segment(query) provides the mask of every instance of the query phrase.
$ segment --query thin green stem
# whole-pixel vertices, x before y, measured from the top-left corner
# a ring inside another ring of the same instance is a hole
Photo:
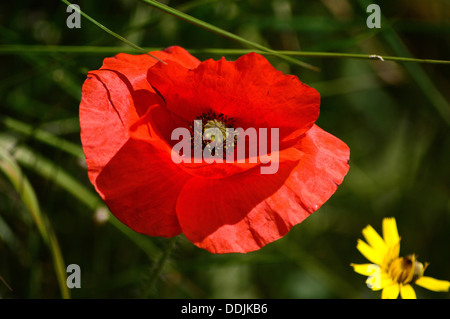
[[[126,44],[139,51],[152,57],[160,62],[165,63],[165,62],[154,56],[150,54],[145,50],[139,46],[135,44],[123,37],[109,29],[105,26],[98,22],[94,19],[76,7],[66,0],[60,0],[67,5],[72,7],[75,11],[79,13],[88,20],[100,28],[104,31],[118,39]]]
[[[450,104],[446,98],[439,90],[422,67],[420,65],[412,64],[407,64],[405,68],[417,85],[419,90],[421,90],[425,97],[427,97],[433,106],[447,124],[450,125]],[[390,46],[395,53],[404,56],[413,56],[398,33],[391,27],[385,29],[381,36],[386,43]],[[359,0],[358,3],[363,11],[372,2],[368,0]],[[383,15],[382,20],[386,18]]]
[[[31,53],[42,53],[42,54],[58,52],[63,53],[86,54],[105,54],[128,53],[133,53],[142,52],[135,49],[112,46],[51,46],[29,45],[0,45],[0,54],[12,54],[28,52]],[[423,59],[406,57],[389,56],[373,54],[358,54],[350,53],[328,52],[302,51],[286,51],[278,50],[275,52],[288,56],[292,56],[316,58],[336,58],[359,59],[384,61],[407,62],[431,64],[450,64],[450,60]],[[274,53],[259,50],[239,49],[209,48],[203,49],[185,49],[193,54],[233,55],[241,55],[254,52],[264,55],[274,55]],[[159,47],[146,47],[141,48],[147,52],[152,51],[157,51],[164,48]]]
[[[70,292],[66,284],[66,270],[59,244],[53,229],[49,221],[42,212],[35,192],[31,184],[28,179],[23,173],[20,167],[10,153],[7,148],[0,147],[0,169],[8,178],[21,197],[25,205],[32,217],[43,240],[50,250],[61,294],[64,299],[70,299]]]
[[[151,292],[154,287],[156,282],[165,266],[173,249],[174,249],[177,238],[176,235],[175,237],[171,238],[166,248],[162,253],[152,272],[144,290],[141,296],[143,298],[148,298]]]
[[[0,282],[1,280],[3,284],[11,291],[13,291],[13,290],[6,281],[7,280],[3,280],[5,279],[0,275]]]
[[[275,51],[288,56],[310,57],[313,58],[340,58],[363,59],[383,61],[411,62],[422,63],[446,64],[450,64],[450,60],[421,59],[405,57],[385,56],[374,54],[358,54],[348,53],[326,52],[302,51]],[[240,55],[245,54],[250,52],[254,52],[265,55],[274,55],[273,53],[256,50],[227,49],[197,49],[195,50],[189,50],[190,52],[195,53],[223,54],[228,55]],[[0,50],[1,53],[1,47]]]
[[[162,11],[170,14],[176,17],[186,21],[192,24],[203,28],[209,31],[211,31],[228,38],[232,39],[260,50],[266,52],[271,53],[276,56],[282,59],[308,69],[315,71],[320,71],[317,67],[282,54],[274,50],[268,48],[262,45],[246,39],[213,25],[193,17],[189,15],[178,10],[153,0],[141,0],[141,1],[158,9]]]
[[[414,64],[409,64],[405,66],[405,68],[415,82],[418,88],[428,99],[445,122],[450,126],[450,105],[448,99],[442,94],[422,67],[422,66]],[[392,48],[396,52],[403,55],[412,55],[399,36],[394,30],[390,30],[390,32],[385,33],[384,38],[385,40]]]
[[[53,262],[55,267],[57,277],[63,299],[71,299],[70,293],[67,286],[66,279],[66,268],[58,241],[55,233],[51,227],[48,232],[49,238],[49,244],[53,258]]]

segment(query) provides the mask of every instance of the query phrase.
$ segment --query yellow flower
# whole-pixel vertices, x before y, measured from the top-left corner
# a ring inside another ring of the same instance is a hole
[[[450,290],[450,282],[429,277],[422,276],[429,263],[423,264],[419,262],[414,254],[403,257],[399,257],[400,247],[400,239],[397,228],[396,222],[394,218],[384,218],[382,224],[383,238],[369,225],[362,230],[367,243],[358,238],[357,249],[372,263],[362,264],[351,264],[355,272],[367,276],[366,283],[373,291],[382,290],[382,299],[396,299],[400,294],[403,299],[416,299],[416,294],[411,284],[415,284],[430,290],[446,292]]]

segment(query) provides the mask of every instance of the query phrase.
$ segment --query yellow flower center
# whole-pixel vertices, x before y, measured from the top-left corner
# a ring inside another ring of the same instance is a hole
[[[215,154],[216,148],[220,149],[221,148],[226,151],[230,151],[227,148],[227,139],[231,141],[229,146],[234,147],[237,140],[237,132],[234,131],[234,118],[229,118],[225,115],[221,113],[218,115],[212,111],[204,113],[195,120],[202,120],[202,126],[201,131],[194,131],[194,137],[192,137],[192,145],[194,148],[194,140],[197,133],[197,138],[202,141],[201,149],[205,149],[209,151],[213,155]],[[231,129],[229,128],[233,129],[233,133],[229,133],[231,132],[226,129]],[[193,128],[191,125],[190,127],[192,130]],[[221,133],[221,135],[217,133]]]
[[[224,122],[214,119],[212,120],[208,120],[205,125],[204,123],[203,129],[204,131],[210,129],[214,130],[215,129],[219,129],[222,134],[223,138],[226,139],[228,132],[226,131],[227,127]],[[211,141],[214,141],[216,138],[216,136],[211,134],[215,134],[210,132],[208,136],[208,133],[205,133],[205,138],[206,138]]]
[[[424,267],[423,264],[417,261],[415,255],[411,255],[406,257],[399,257],[393,260],[390,264],[388,268],[388,273],[391,278],[395,281],[402,284],[407,284],[411,282],[416,280],[421,277],[424,271]]]

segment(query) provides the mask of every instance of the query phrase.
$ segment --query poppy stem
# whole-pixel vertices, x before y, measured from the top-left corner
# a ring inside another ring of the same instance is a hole
[[[162,253],[154,268],[146,285],[143,290],[143,293],[141,294],[141,298],[145,299],[146,298],[150,295],[156,283],[156,282],[165,266],[173,249],[174,249],[177,238],[177,236],[171,238],[165,249]]]

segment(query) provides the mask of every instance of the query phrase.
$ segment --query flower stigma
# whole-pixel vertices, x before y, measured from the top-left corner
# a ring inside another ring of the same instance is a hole
[[[202,122],[202,126],[201,130],[193,130],[193,136],[191,139],[192,150],[199,147],[209,152],[212,156],[216,155],[216,152],[223,155],[223,150],[231,152],[235,146],[238,136],[238,132],[234,130],[234,125],[235,123],[233,118],[229,118],[221,112],[218,116],[214,111],[208,111],[195,119]],[[201,145],[195,143],[193,142],[197,139],[202,141]],[[192,124],[189,128],[193,129]]]

